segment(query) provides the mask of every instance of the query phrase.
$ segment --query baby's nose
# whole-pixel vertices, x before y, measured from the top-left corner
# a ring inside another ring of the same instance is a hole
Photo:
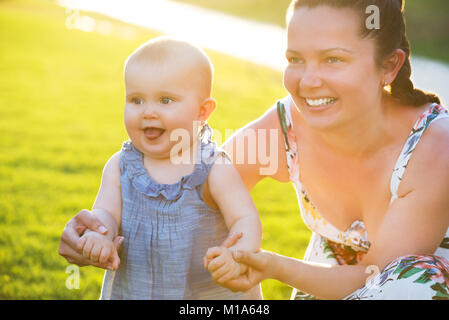
[[[144,109],[143,114],[144,118],[148,119],[152,119],[157,118],[159,117],[157,111],[154,107],[148,106]]]

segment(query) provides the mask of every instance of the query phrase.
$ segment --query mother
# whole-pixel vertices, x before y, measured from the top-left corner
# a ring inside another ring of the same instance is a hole
[[[264,251],[258,253],[236,252],[235,258],[249,266],[249,272],[238,279],[221,284],[233,290],[247,290],[264,279],[274,278],[300,290],[293,292],[292,298],[357,299],[430,299],[449,298],[449,246],[448,242],[449,210],[449,116],[447,110],[438,105],[439,99],[414,88],[410,78],[409,44],[405,32],[402,0],[293,0],[287,16],[288,26],[287,66],[284,75],[284,84],[290,95],[280,100],[261,117],[243,128],[224,145],[230,153],[234,153],[234,141],[244,136],[247,130],[279,129],[278,140],[265,142],[283,145],[278,154],[278,170],[270,177],[281,182],[292,181],[297,191],[302,218],[313,234],[304,259],[299,260]],[[62,236],[60,252],[72,262],[87,264],[77,253],[73,241],[92,218],[84,212],[77,215],[69,222]],[[266,175],[261,175],[262,164],[235,164],[248,189],[252,189]],[[366,8],[375,4],[379,10],[380,28],[370,28]],[[208,267],[216,281],[220,282],[220,271],[211,263]]]

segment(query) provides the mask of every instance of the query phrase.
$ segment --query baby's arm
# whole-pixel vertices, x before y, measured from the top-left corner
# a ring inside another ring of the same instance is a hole
[[[243,233],[239,241],[228,249],[223,247],[209,249],[206,255],[208,261],[206,264],[214,279],[220,282],[224,282],[245,271],[243,268],[232,259],[231,250],[242,250],[254,252],[259,251],[261,245],[262,229],[259,215],[253,201],[242,180],[238,172],[229,160],[225,159],[220,159],[211,168],[208,179],[207,184],[210,195],[222,213],[230,234]]]
[[[122,207],[120,180],[120,167],[119,165],[120,153],[118,152],[109,159],[104,168],[102,178],[101,185],[94,204],[92,208],[92,214],[96,216],[106,227],[108,231],[104,236],[88,229],[80,239],[80,245],[83,249],[83,255],[95,262],[103,262],[109,258],[113,260],[113,269],[118,268],[119,260],[115,246],[110,247],[114,239],[119,233],[121,218],[121,205]]]

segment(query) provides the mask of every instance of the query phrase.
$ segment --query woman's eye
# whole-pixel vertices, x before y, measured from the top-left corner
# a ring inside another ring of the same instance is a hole
[[[144,103],[143,99],[139,98],[140,97],[136,97],[131,99],[132,103],[139,105],[143,104]]]
[[[161,103],[164,104],[169,104],[173,102],[174,100],[172,98],[166,97],[162,97],[160,100]]]
[[[330,57],[326,59],[326,62],[330,64],[337,63],[335,62],[339,62],[342,60],[336,57]]]
[[[288,62],[294,64],[299,63],[303,63],[303,60],[299,58],[295,57],[289,57],[291,58],[287,58]]]

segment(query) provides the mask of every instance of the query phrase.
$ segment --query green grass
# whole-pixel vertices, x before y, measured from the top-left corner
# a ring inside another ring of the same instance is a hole
[[[445,0],[406,0],[405,12],[407,24],[407,31],[412,48],[414,54],[444,61],[449,63],[449,24],[447,16],[449,11],[449,1]],[[285,13],[291,1],[289,0],[222,0],[174,0],[176,1],[183,2],[225,12],[234,15],[248,19],[279,25],[285,28]]]
[[[0,169],[0,299],[98,299],[104,270],[91,267],[81,268],[80,290],[66,289],[68,263],[57,253],[60,235],[66,222],[82,208],[90,208],[96,195],[105,161],[120,148],[122,141],[127,138],[123,123],[123,107],[124,93],[122,69],[125,58],[139,45],[156,34],[146,30],[133,27],[134,38],[126,39],[120,35],[130,26],[98,15],[88,15],[98,19],[111,21],[116,33],[109,35],[70,30],[65,27],[66,12],[51,1],[39,0],[4,1],[0,2],[0,39],[2,46],[0,53]],[[238,128],[259,115],[277,99],[285,94],[279,73],[213,52],[208,52],[215,66],[214,96],[218,102],[218,108],[211,120],[211,125],[221,131]],[[267,180],[258,185],[252,193],[264,225],[263,248],[298,258],[303,256],[310,233],[300,219],[294,189],[289,185]],[[291,289],[273,279],[262,283],[266,299],[289,299]]]

